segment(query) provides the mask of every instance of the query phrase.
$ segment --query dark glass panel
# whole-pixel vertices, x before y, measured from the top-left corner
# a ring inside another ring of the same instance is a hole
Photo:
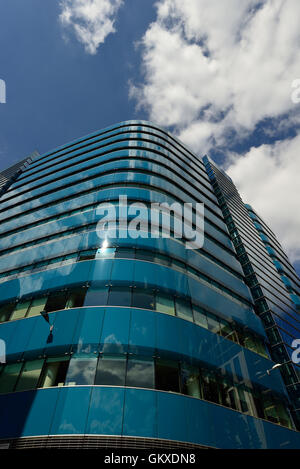
[[[103,355],[103,356],[99,358],[96,376],[95,385],[101,385],[124,386],[125,384],[126,360],[126,356]]]
[[[12,392],[14,389],[21,370],[23,364],[21,363],[18,363],[14,364],[8,364],[4,367],[3,368],[0,375],[0,393],[5,393]]]
[[[108,305],[123,306],[131,306],[131,289],[128,287],[110,287],[109,295],[108,300]]]
[[[211,332],[215,333],[220,334],[220,324],[218,319],[215,315],[208,313],[207,314],[208,328]]]
[[[87,289],[80,287],[76,288],[78,289],[72,289],[69,293],[68,299],[67,301],[66,308],[71,308],[82,307],[84,304],[85,299],[87,291]]]
[[[200,326],[206,328],[204,329],[208,329],[208,326],[206,312],[202,310],[202,309],[195,305],[193,305],[193,312],[195,323]]]
[[[116,258],[125,258],[130,259],[135,258],[135,250],[134,248],[130,249],[126,248],[119,248],[121,247],[117,248],[115,255]]]
[[[200,377],[198,368],[194,367],[184,364],[181,368],[181,387],[182,393],[192,397],[201,398]]]
[[[146,358],[144,359],[140,358],[130,357],[128,361],[127,373],[126,380],[126,386],[149,388],[153,389],[155,387],[154,382],[154,363],[153,359]]]
[[[0,322],[4,322],[9,320],[12,313],[16,305],[14,304],[16,303],[9,303],[11,304],[7,304],[0,306]]]
[[[87,291],[84,302],[84,306],[104,306],[107,304],[108,292],[108,287],[105,287],[101,288],[97,288],[99,289],[93,288],[89,288]]]
[[[189,320],[189,321],[193,321],[193,315],[192,311],[191,304],[190,302],[179,298],[175,298],[176,315],[181,318]]]
[[[48,312],[61,310],[65,309],[66,305],[67,297],[67,293],[66,291],[62,291],[60,292],[50,293],[45,306],[45,311]]]
[[[66,378],[66,385],[93,385],[94,383],[97,364],[97,356],[93,355],[85,355],[81,356],[73,356],[70,361]]]
[[[87,260],[91,260],[95,258],[96,251],[94,250],[89,250],[87,251],[83,251],[79,253],[79,257],[78,260],[80,261]]]
[[[140,289],[133,289],[132,300],[132,306],[138,308],[149,309],[153,310],[154,309],[155,301],[154,292],[144,289],[146,290]]]
[[[178,364],[170,361],[159,360],[156,361],[155,380],[155,385],[156,389],[163,390],[167,391],[180,392],[179,383],[179,375]]]
[[[218,386],[217,378],[214,372],[205,370],[201,370],[201,375],[203,398],[206,400],[216,403],[220,403],[219,391]]]
[[[37,360],[29,361],[24,364],[21,374],[16,387],[16,391],[22,391],[30,389],[34,389],[37,387],[40,376],[44,361],[42,358]]]

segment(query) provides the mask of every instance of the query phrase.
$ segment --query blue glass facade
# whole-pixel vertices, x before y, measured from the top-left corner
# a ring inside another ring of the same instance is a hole
[[[250,205],[243,203],[231,179],[210,160],[205,156],[204,161],[222,210],[233,242],[245,274],[245,280],[250,289],[255,302],[255,310],[262,320],[268,337],[270,354],[274,361],[283,365],[280,370],[288,392],[292,400],[294,420],[299,430],[300,426],[300,367],[292,361],[293,350],[292,345],[294,340],[300,338],[300,319],[299,315],[300,295],[300,280],[272,230],[268,227]]]
[[[139,438],[218,448],[299,448],[300,440],[291,417],[289,397],[279,372],[266,373],[274,364],[268,352],[268,339],[261,320],[255,313],[253,299],[225,222],[223,213],[204,163],[167,132],[150,123],[139,121],[129,121],[112,126],[37,157],[8,184],[0,199],[0,338],[6,343],[6,362],[0,368],[0,439],[11,443],[63,437]],[[147,208],[152,203],[205,203],[204,244],[201,249],[186,249],[186,239],[173,236],[153,238],[147,233],[139,237],[110,237],[105,248],[97,232],[97,209],[102,202],[118,205],[119,195],[126,196],[129,202],[143,202]],[[42,310],[49,323],[40,315]]]

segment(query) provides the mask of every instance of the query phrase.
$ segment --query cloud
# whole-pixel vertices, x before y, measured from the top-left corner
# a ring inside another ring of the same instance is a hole
[[[233,179],[239,190],[244,202],[249,202],[275,233],[293,262],[300,260],[300,247],[299,243],[300,223],[299,211],[300,189],[299,181],[300,167],[300,134],[294,138],[279,142],[272,145],[262,145],[256,148],[252,148],[245,156],[233,155],[226,173]]]
[[[77,38],[84,46],[86,52],[93,55],[96,54],[99,45],[103,43],[108,35],[115,32],[114,22],[118,11],[124,0],[61,0],[60,3],[61,12],[59,16],[59,19],[62,25],[67,28],[74,31]]]
[[[291,99],[293,81],[299,77],[300,49],[300,0],[225,0],[159,0],[157,4],[157,18],[148,28],[142,40],[142,65],[144,76],[144,83],[131,85],[130,96],[135,98],[139,106],[145,108],[151,120],[166,126],[173,126],[177,135],[183,139],[190,138],[194,149],[203,152],[216,145],[224,145],[233,131],[239,140],[252,132],[257,124],[265,119],[288,114],[295,106]]]
[[[298,240],[300,224],[297,203],[300,195],[298,178],[300,167],[300,136],[281,142],[275,142],[278,137],[295,135],[300,123],[299,115],[300,105],[292,102],[293,82],[300,77],[300,0],[160,0],[156,3],[157,13],[155,21],[150,24],[141,41],[142,68],[143,82],[130,85],[130,96],[135,99],[138,106],[146,111],[150,120],[169,128],[185,143],[201,155],[216,149],[223,152],[230,174],[249,203],[259,211],[279,237],[294,260],[300,258]],[[263,127],[267,143],[273,140],[275,144],[263,145],[252,149],[244,156],[236,154],[233,161],[231,150],[236,143],[242,144],[247,140],[248,149],[253,131]]]

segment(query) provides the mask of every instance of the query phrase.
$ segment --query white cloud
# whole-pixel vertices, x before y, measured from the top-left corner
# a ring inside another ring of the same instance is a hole
[[[268,117],[276,117],[290,112],[295,105],[291,101],[292,82],[300,76],[300,0],[184,0],[158,0],[157,5],[157,18],[149,27],[142,40],[142,56],[144,76],[144,84],[131,86],[130,95],[135,97],[139,105],[146,109],[150,119],[167,126],[173,125],[180,138],[192,137],[194,150],[207,151],[213,144],[222,145],[230,129],[234,129],[241,136],[253,131],[257,123]],[[199,138],[196,131],[200,132]]]
[[[149,26],[141,41],[143,83],[131,85],[130,95],[148,113],[149,119],[163,126],[171,126],[181,140],[202,155],[217,147],[229,158],[227,147],[233,139],[242,141],[250,136],[256,127],[266,119],[272,119],[276,126],[267,128],[268,137],[276,139],[279,131],[288,131],[299,124],[300,105],[292,102],[292,84],[300,75],[300,1],[295,0],[157,0],[157,19]],[[294,259],[300,258],[298,242],[300,223],[297,202],[300,196],[298,178],[300,167],[300,135],[292,140],[253,148],[244,156],[236,155],[229,171],[247,201],[259,211],[282,241]]]
[[[76,37],[84,46],[87,53],[92,54],[96,54],[99,45],[103,43],[109,34],[115,32],[114,22],[118,11],[124,0],[61,0],[60,2],[61,12],[59,16],[59,19],[63,26],[74,30]]]
[[[299,180],[300,168],[300,134],[297,137],[270,145],[263,145],[257,148],[251,148],[249,152],[242,157],[235,155],[227,170],[227,174],[231,177],[237,186],[244,201],[250,203],[253,207],[275,233],[290,257],[292,261],[300,260],[300,246],[299,242],[300,224],[299,210],[300,190]]]

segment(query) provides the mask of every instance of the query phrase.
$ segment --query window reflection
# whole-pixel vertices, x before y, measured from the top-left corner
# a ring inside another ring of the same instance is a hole
[[[50,312],[62,309],[76,308],[84,306],[122,306],[153,310],[163,314],[176,315],[183,319],[195,322],[198,325],[224,337],[268,358],[264,340],[248,330],[237,324],[226,320],[206,311],[195,304],[191,304],[190,299],[186,299],[175,297],[174,294],[168,294],[151,289],[119,286],[106,287],[86,287],[82,285],[71,289],[62,291],[52,292],[47,296],[39,297],[29,300],[25,299],[21,300],[17,303],[10,303],[0,306],[0,319],[3,321],[18,319],[39,315],[42,310]],[[267,333],[272,334],[273,329],[269,329]]]
[[[156,297],[156,311],[157,311],[171,315],[175,316],[175,310],[173,297],[159,293]]]
[[[68,367],[69,363],[69,357],[57,357],[55,358],[48,358],[45,363],[44,366],[39,383],[39,387],[43,387],[62,386],[65,384],[65,380]]]
[[[176,312],[177,316],[190,321],[193,321],[193,315],[191,306],[190,302],[186,301],[182,299],[176,298],[175,301]]]
[[[102,306],[107,304],[108,292],[108,288],[106,287],[102,287],[104,288],[89,288],[86,295],[84,303],[84,306]]]
[[[111,287],[109,293],[108,305],[129,306],[127,307],[131,306],[131,289],[127,287]]]
[[[10,319],[12,320],[16,319],[20,319],[25,317],[31,301],[30,300],[28,301],[20,301],[15,308],[13,313]]]
[[[200,385],[200,377],[199,368],[189,366],[185,364],[181,367],[181,370],[182,392],[187,395],[190,396],[197,398],[201,398],[202,396]]]
[[[16,387],[16,391],[22,391],[32,389],[36,387],[38,383],[44,360],[39,360],[29,361],[24,364],[23,368]]]
[[[97,364],[97,356],[93,355],[85,355],[83,356],[73,356],[70,361],[66,378],[66,385],[90,385],[94,384],[95,375]]]
[[[132,306],[138,308],[149,309],[153,310],[154,308],[154,296],[153,292],[147,292],[147,290],[143,289],[134,289],[133,292],[132,302]]]
[[[95,384],[100,385],[107,385],[124,386],[125,384],[126,360],[125,356],[119,356],[108,355],[100,357],[98,364],[96,376]]]
[[[42,298],[37,298],[32,301],[28,312],[27,317],[31,317],[39,315],[41,311],[43,311],[45,308],[45,304],[47,300],[47,297],[40,297]]]
[[[11,315],[15,308],[15,303],[10,303],[12,304],[5,304],[1,306],[0,307],[0,323],[8,321],[11,317]]]
[[[257,417],[288,427],[293,429],[293,424],[285,401],[269,389],[255,389],[247,387],[244,383],[238,383],[224,370],[217,370],[174,360],[127,354],[119,355],[101,354],[100,358],[95,354],[87,354],[81,353],[71,357],[65,356],[33,360],[22,363],[7,364],[0,368],[0,393],[7,393],[45,387],[80,385],[89,385],[126,386],[159,390],[163,391],[181,393],[195,398],[202,399]]]
[[[154,363],[153,359],[149,361],[149,358],[141,358],[129,357],[128,362],[127,372],[126,379],[126,386],[149,388],[151,389],[155,387],[154,378]]]
[[[8,364],[4,367],[3,368],[0,375],[0,393],[6,393],[14,391],[15,386],[17,381],[22,367],[22,363],[17,363],[13,364]]]

